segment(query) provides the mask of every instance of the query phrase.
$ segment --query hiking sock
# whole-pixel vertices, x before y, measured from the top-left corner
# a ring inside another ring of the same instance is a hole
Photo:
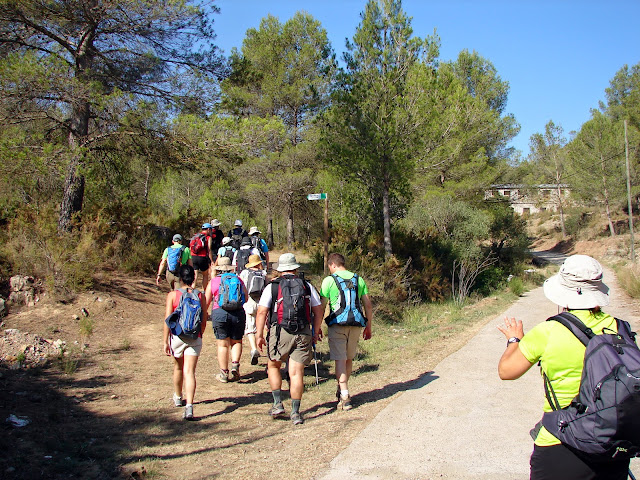
[[[348,389],[346,390],[342,390],[340,391],[340,395],[342,399],[347,399],[349,396],[349,391]]]
[[[292,399],[291,414],[298,413],[299,413],[300,404],[301,400]]]
[[[277,390],[272,390],[272,394],[274,402],[274,405],[281,404],[282,402],[281,394],[281,390],[279,389]]]

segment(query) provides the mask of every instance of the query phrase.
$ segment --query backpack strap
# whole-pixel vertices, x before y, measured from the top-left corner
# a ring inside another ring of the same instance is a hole
[[[274,318],[277,313],[278,312],[274,313],[274,306],[277,301],[278,291],[280,281],[280,277],[272,280],[270,286],[271,284],[271,292],[272,302],[269,311],[269,323],[270,327],[273,323],[277,323],[277,319]]]
[[[559,314],[548,318],[547,321],[556,321],[560,323],[573,333],[575,337],[579,340],[586,346],[591,338],[595,337],[595,333],[589,328],[576,316],[568,312],[562,312]]]

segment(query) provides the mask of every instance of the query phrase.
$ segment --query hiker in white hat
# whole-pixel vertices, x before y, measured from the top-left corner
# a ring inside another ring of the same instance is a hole
[[[497,327],[507,338],[506,349],[499,362],[498,370],[501,380],[512,380],[520,377],[538,362],[546,379],[545,388],[547,393],[543,410],[550,412],[568,407],[578,394],[580,389],[585,351],[585,346],[564,323],[568,321],[582,323],[596,334],[618,332],[618,323],[614,317],[603,312],[600,308],[609,304],[609,289],[603,281],[603,269],[599,262],[587,255],[572,255],[565,260],[558,273],[544,282],[543,290],[546,297],[558,306],[563,318],[541,322],[524,335],[523,321],[506,318],[503,325]],[[575,449],[563,443],[543,426],[541,421],[531,432],[534,442],[534,448],[530,461],[530,480],[560,478],[564,480],[597,479],[627,479],[629,459],[603,460]]]
[[[282,377],[280,368],[283,362],[289,362],[289,367],[291,408],[290,419],[295,426],[304,423],[300,410],[300,403],[304,388],[304,367],[310,363],[313,357],[312,343],[321,339],[321,327],[323,312],[321,301],[317,290],[298,273],[300,266],[293,253],[285,253],[280,256],[277,269],[282,275],[265,288],[259,300],[256,321],[256,342],[260,351],[267,345],[268,362],[267,366],[269,382],[273,398],[273,404],[268,413],[275,419],[285,414],[281,393]],[[265,325],[268,329],[267,342],[264,337]]]
[[[251,240],[251,243],[253,247],[258,249],[261,258],[263,263],[263,269],[268,270],[270,265],[269,258],[269,251],[268,246],[265,240],[260,237],[261,233],[257,226],[252,226],[249,231],[248,235]]]

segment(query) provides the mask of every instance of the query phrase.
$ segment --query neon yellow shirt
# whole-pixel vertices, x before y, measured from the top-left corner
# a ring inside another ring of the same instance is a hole
[[[546,321],[537,325],[523,337],[519,345],[520,350],[530,363],[540,362],[541,371],[546,372],[561,407],[565,407],[570,404],[574,397],[578,394],[582,372],[585,347],[568,329],[558,322],[554,321]],[[576,316],[588,327],[595,333],[600,335],[605,328],[617,333],[617,326],[615,318],[603,312],[593,313],[588,310],[573,310],[569,312]],[[534,443],[539,446],[548,446],[560,444],[559,440],[542,427]],[[553,410],[545,396],[543,411],[548,412]]]
[[[330,303],[331,311],[337,311],[340,307],[340,291],[334,279],[330,276],[324,278],[321,286],[320,295],[321,296],[328,299]],[[358,298],[368,294],[368,289],[364,280],[358,275]],[[347,270],[338,270],[335,274],[346,280],[351,279],[354,275],[354,273]]]

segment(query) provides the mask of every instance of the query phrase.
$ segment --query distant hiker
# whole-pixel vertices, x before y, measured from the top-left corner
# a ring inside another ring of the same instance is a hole
[[[249,229],[248,235],[251,240],[253,247],[258,249],[260,256],[263,261],[263,269],[268,270],[270,265],[269,262],[269,250],[266,241],[260,237],[261,233],[255,225]]]
[[[160,285],[161,275],[166,265],[166,278],[169,284],[171,291],[175,290],[176,286],[179,281],[179,270],[182,265],[192,265],[190,249],[187,247],[182,245],[183,237],[179,234],[175,234],[173,237],[171,246],[166,248],[163,252],[156,279],[156,285]]]
[[[220,229],[221,222],[217,219],[213,219],[211,222],[212,227],[211,232],[211,238],[212,242],[211,243],[212,261],[215,261],[217,257],[217,253],[219,249],[222,245],[222,241],[224,237],[224,233]]]
[[[251,348],[250,357],[252,366],[258,364],[259,352],[257,348],[255,335],[256,333],[256,318],[258,302],[267,283],[266,271],[262,267],[262,260],[259,255],[255,255],[250,256],[244,270],[239,275],[247,289],[248,297],[244,307],[246,315],[246,321],[244,333],[248,340]]]
[[[202,335],[206,328],[206,322],[204,317],[206,310],[205,298],[201,291],[191,288],[195,281],[195,273],[192,265],[182,265],[179,270],[179,282],[180,288],[168,293],[166,298],[165,319],[170,319],[173,312],[180,307],[180,318],[190,321],[191,329],[181,323],[178,334],[174,334],[166,322],[163,331],[163,352],[174,359],[173,381],[174,387],[173,402],[176,407],[181,407],[183,400],[182,390],[184,385],[186,401],[183,417],[187,420],[193,420],[193,404],[196,387],[195,371],[202,346]]]
[[[231,238],[232,243],[233,247],[237,250],[239,249],[243,238],[248,236],[247,231],[243,227],[243,223],[240,219],[236,219],[234,223],[234,228],[230,230],[227,236]]]
[[[360,335],[365,341],[372,337],[372,323],[373,311],[366,283],[362,278],[346,269],[344,256],[338,253],[331,253],[328,258],[328,267],[331,275],[325,278],[322,283],[320,294],[324,299],[323,306],[328,299],[330,313],[325,320],[328,326],[328,337],[330,353],[330,359],[335,361],[336,378],[338,383],[336,395],[338,407],[349,411],[352,407],[351,399],[348,388],[348,381],[352,372],[353,360],[357,352],[357,347]]]
[[[232,262],[232,265],[236,267],[236,272],[238,273],[242,272],[245,268],[250,256],[255,254],[259,256],[259,252],[258,248],[253,247],[250,237],[244,237],[241,242],[240,248],[235,252]]]
[[[240,361],[242,354],[242,340],[245,328],[245,312],[243,306],[247,297],[246,287],[240,278],[233,272],[234,268],[227,257],[218,258],[218,264],[215,268],[216,274],[209,283],[205,292],[207,308],[211,305],[211,322],[217,342],[217,354],[220,373],[216,374],[216,379],[223,383],[240,378]],[[229,356],[231,360],[231,367],[229,370]]]
[[[221,243],[221,247],[218,249],[216,261],[213,264],[217,266],[218,262],[220,258],[225,257],[232,261],[234,257],[236,250],[232,245],[230,237],[224,237]]]
[[[543,376],[546,396],[542,421],[530,432],[535,442],[530,461],[530,476],[531,480],[552,479],[572,480],[591,479],[623,480],[627,478],[630,455],[637,454],[640,444],[640,356],[627,323],[602,312],[601,307],[609,304],[609,288],[604,284],[602,267],[595,259],[584,255],[572,255],[565,260],[558,273],[545,281],[543,287],[545,296],[562,309],[562,313],[535,326],[525,336],[522,321],[506,317],[504,325],[497,328],[507,337],[506,350],[499,361],[498,372],[502,380],[518,379],[533,366],[539,363]],[[635,371],[627,369],[631,364]]]
[[[213,227],[210,223],[204,223],[201,228],[201,232],[194,235],[190,241],[189,247],[190,247],[193,265],[196,273],[196,284],[198,281],[198,272],[202,273],[203,281],[202,285],[205,289],[210,279],[209,269],[212,262],[212,246],[211,231]]]
[[[280,369],[283,362],[289,361],[290,393],[292,402],[290,418],[295,426],[304,422],[300,412],[300,403],[304,387],[304,367],[310,363],[312,358],[312,343],[318,341],[321,337],[322,307],[319,295],[315,288],[301,276],[296,273],[300,266],[291,252],[280,255],[277,269],[282,275],[265,288],[259,301],[256,322],[256,342],[260,351],[267,345],[268,363],[268,376],[273,398],[273,404],[269,412],[274,419],[285,413],[281,392],[282,378]],[[269,330],[265,342],[264,333],[265,324]]]

